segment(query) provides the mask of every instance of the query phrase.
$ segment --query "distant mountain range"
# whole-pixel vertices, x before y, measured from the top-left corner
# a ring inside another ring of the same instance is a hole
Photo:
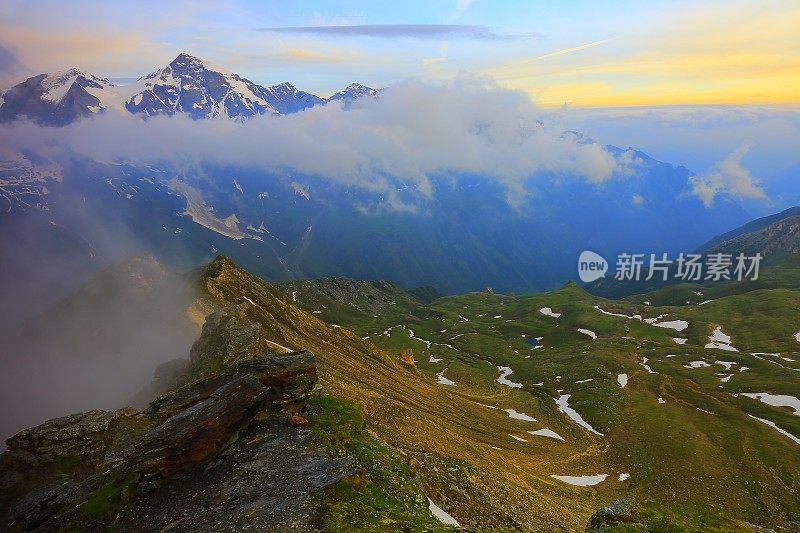
[[[749,257],[759,254],[763,257],[760,268],[780,266],[795,268],[800,252],[800,207],[792,207],[779,213],[759,218],[713,238],[693,251],[704,254],[727,254],[734,257],[742,253]],[[675,275],[676,266],[672,264],[667,281],[655,276],[652,280],[622,281],[614,279],[613,273],[586,286],[587,290],[597,295],[612,298],[620,298],[645,293],[675,285],[688,285]],[[765,281],[762,274],[756,282],[746,282],[739,284],[740,288],[744,287],[753,290],[759,288],[774,287],[770,280]],[[731,285],[726,279],[720,283],[700,282],[693,285],[695,290],[716,285]]]
[[[146,117],[184,114],[194,119],[225,118],[244,120],[259,115],[285,115],[330,102],[342,102],[346,106],[357,98],[378,96],[378,90],[355,83],[326,99],[298,89],[288,82],[268,87],[262,86],[216,65],[182,52],[168,65],[127,85],[116,85],[107,79],[72,68],[59,72],[36,75],[11,88],[0,96],[0,121],[11,121],[26,117],[40,124],[55,126],[66,125],[82,117],[109,111],[128,112]]]
[[[747,222],[751,218],[735,199],[721,194],[710,207],[691,194],[690,169],[657,160],[633,148],[603,147],[624,169],[599,185],[574,172],[541,171],[524,184],[530,196],[511,209],[507,190],[498,180],[466,172],[429,176],[430,195],[419,195],[403,176],[385,176],[389,193],[329,180],[323,170],[313,175],[290,168],[204,161],[160,161],[98,160],[67,153],[51,159],[32,146],[26,151],[0,146],[0,262],[4,267],[0,290],[19,291],[26,276],[36,281],[24,295],[30,300],[33,291],[46,299],[63,290],[60,280],[50,285],[46,275],[31,276],[29,265],[59,264],[61,270],[92,271],[116,259],[146,249],[173,268],[188,269],[223,252],[262,277],[276,281],[333,276],[389,280],[403,287],[431,286],[445,294],[490,287],[498,291],[526,292],[555,287],[577,276],[577,259],[582,250],[593,250],[608,258],[620,253],[692,251],[711,238]],[[43,125],[62,125],[99,113],[123,113],[129,116],[187,116],[192,118],[243,121],[259,115],[280,116],[332,102],[345,108],[360,98],[378,98],[379,91],[356,83],[324,100],[286,83],[267,88],[188,54],[181,54],[167,66],[128,85],[116,85],[105,79],[72,69],[58,74],[37,75],[3,93],[0,120],[11,121],[27,116]],[[597,142],[577,132],[564,132],[562,139],[584,145]],[[392,209],[385,195],[392,194],[409,209]]]

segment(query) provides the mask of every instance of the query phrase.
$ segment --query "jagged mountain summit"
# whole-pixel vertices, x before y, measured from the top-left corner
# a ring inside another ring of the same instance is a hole
[[[360,98],[366,97],[375,98],[377,97],[380,91],[363,85],[358,83],[353,83],[343,90],[336,93],[329,97],[328,101],[335,101],[352,102]]]
[[[126,109],[132,113],[148,116],[184,113],[195,119],[225,117],[237,119],[246,118],[262,114],[278,114],[277,109],[265,99],[265,89],[242,77],[182,52],[169,65],[138,80],[133,86],[136,90],[135,94],[125,102]]]
[[[289,82],[285,82],[264,89],[264,99],[268,102],[281,114],[289,114],[297,112],[319,105],[323,105],[328,101],[313,94],[298,89]]]
[[[34,76],[6,91],[2,96],[0,108],[0,121],[8,121],[25,116],[49,125],[65,125],[79,118],[99,112],[106,108],[107,92],[114,85],[108,80],[74,68],[58,72]]]
[[[186,53],[181,53],[167,65],[127,85],[115,85],[108,80],[73,68],[60,72],[34,76],[4,92],[0,101],[0,121],[10,121],[22,118],[29,118],[38,123],[54,126],[66,125],[80,118],[109,110],[149,116],[185,114],[194,119],[225,118],[244,120],[260,115],[285,115],[334,101],[348,103],[365,96],[376,97],[378,90],[355,83],[326,99],[301,90],[287,82],[268,87],[260,85],[214,64]]]

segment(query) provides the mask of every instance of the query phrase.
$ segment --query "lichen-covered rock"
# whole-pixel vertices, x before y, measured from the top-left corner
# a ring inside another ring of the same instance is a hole
[[[262,327],[258,324],[239,316],[235,309],[230,309],[226,311],[217,311],[207,317],[199,339],[193,345],[190,352],[190,378],[200,375],[206,375],[231,364],[238,360],[263,353],[266,345],[263,339]]]
[[[201,531],[272,531],[306,533],[325,531],[324,520],[325,507],[324,490],[358,471],[350,457],[331,458],[309,427],[290,427],[277,417],[253,422],[231,446],[201,469],[196,469],[148,494],[133,500],[114,526],[118,531],[135,533],[168,531],[191,533]]]
[[[98,464],[104,460],[105,456],[111,449],[122,447],[124,443],[118,441],[120,431],[129,428],[124,422],[133,419],[146,425],[143,414],[136,409],[126,408],[114,411],[94,410],[53,419],[42,424],[22,431],[5,441],[9,451],[30,454],[39,464],[52,462],[70,456],[78,456],[87,462]]]
[[[141,433],[150,427],[150,422],[139,410],[129,408],[112,411],[97,410],[61,417],[22,431],[6,441],[8,449],[0,458],[2,469],[0,476],[0,490],[11,492],[31,489],[63,476],[74,476],[120,460],[132,451],[134,443]]]
[[[644,524],[636,522],[632,514],[634,507],[633,501],[628,499],[622,499],[600,509],[592,515],[586,527],[586,533],[592,533],[606,531],[615,526],[622,524],[626,524],[626,531],[640,531],[647,532],[648,528]]]

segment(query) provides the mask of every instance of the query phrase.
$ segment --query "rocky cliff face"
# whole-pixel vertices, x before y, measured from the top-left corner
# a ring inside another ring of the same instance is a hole
[[[775,222],[766,227],[734,237],[720,243],[709,249],[709,253],[726,253],[733,254],[744,253],[750,255],[760,253],[767,258],[781,257],[787,254],[795,254],[800,252],[800,215],[794,215]]]
[[[280,522],[283,529],[313,530],[314,507],[322,500],[314,491],[352,472],[349,460],[330,459],[297,415],[309,398],[318,393],[315,357],[307,351],[274,354],[261,339],[260,325],[247,323],[235,307],[209,315],[183,375],[145,410],[92,411],[59,418],[22,432],[7,440],[8,451],[0,456],[0,485],[4,530],[101,529],[112,527],[130,531],[160,530],[193,509],[192,518],[171,524],[173,530],[214,530],[213,520],[246,520],[249,527],[273,528]],[[292,488],[273,486],[280,498],[248,515],[248,503],[263,496],[270,483],[279,484],[285,467],[291,464],[296,481]],[[236,501],[223,512],[201,513],[215,507],[212,501]],[[229,480],[212,489],[207,481],[215,476]],[[282,501],[295,497],[291,510],[283,509]],[[230,477],[231,470],[254,474]],[[286,421],[293,415],[294,424],[292,428]]]

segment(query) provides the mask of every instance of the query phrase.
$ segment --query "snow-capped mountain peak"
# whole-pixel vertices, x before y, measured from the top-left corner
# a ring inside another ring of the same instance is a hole
[[[0,107],[0,121],[12,120],[26,117],[47,125],[62,125],[67,124],[81,117],[91,115],[106,109],[105,95],[113,89],[113,84],[106,79],[82,71],[75,68],[71,68],[62,71],[34,76],[8,90],[2,95],[3,101]]]
[[[25,118],[47,125],[64,125],[82,117],[109,110],[147,117],[182,114],[194,119],[225,118],[241,121],[260,115],[282,115],[294,113],[331,101],[341,101],[346,108],[359,97],[377,97],[379,91],[355,82],[327,99],[301,90],[288,82],[270,86],[262,86],[211,62],[185,53],[180,53],[169,64],[127,85],[114,85],[109,80],[72,68],[63,71],[35,76],[11,88],[0,96],[0,122]]]
[[[327,99],[330,101],[353,101],[359,98],[366,97],[376,98],[379,94],[379,90],[357,83],[352,83],[346,88],[334,94]]]
[[[41,80],[40,84],[42,89],[41,99],[56,103],[61,102],[70,90],[76,84],[83,89],[94,90],[114,86],[109,80],[86,73],[74,67],[69,69],[45,75]]]
[[[279,114],[278,110],[265,98],[264,88],[238,75],[205,61],[185,53],[181,53],[165,67],[142,78],[133,85],[133,93],[125,103],[125,107],[129,112],[151,116],[164,114],[171,115],[182,112],[196,119],[224,117],[242,120],[261,114]]]
[[[289,114],[301,111],[308,108],[324,104],[325,100],[317,96],[307,92],[299,90],[289,82],[285,82],[268,87],[262,87],[265,99],[282,114]]]

